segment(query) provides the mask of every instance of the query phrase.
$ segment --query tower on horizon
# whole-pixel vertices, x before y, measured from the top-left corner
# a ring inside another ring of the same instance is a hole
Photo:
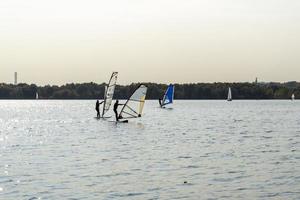
[[[17,85],[17,72],[14,72],[14,84]]]

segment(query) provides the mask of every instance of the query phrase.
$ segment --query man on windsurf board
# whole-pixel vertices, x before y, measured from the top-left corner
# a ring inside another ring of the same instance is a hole
[[[104,102],[103,100],[100,104],[98,99],[96,102],[95,110],[96,108],[97,114],[97,118],[100,118],[100,105]]]
[[[117,110],[119,105],[125,105],[123,104],[119,104],[119,100],[117,99],[114,105],[114,108],[113,108],[115,115],[116,120],[118,123],[119,119],[123,118],[120,116],[119,118],[118,113],[118,111]]]

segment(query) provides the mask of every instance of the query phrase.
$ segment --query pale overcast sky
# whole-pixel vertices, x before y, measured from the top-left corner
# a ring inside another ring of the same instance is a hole
[[[63,84],[67,82],[105,82],[113,71],[119,71],[119,83],[124,84],[135,82],[159,82],[163,83],[176,82],[214,82],[253,81],[256,77],[268,81],[277,81],[300,80],[300,0],[104,0],[0,0],[0,82],[13,82],[13,72],[18,71],[20,82],[35,83],[40,85],[49,84]]]

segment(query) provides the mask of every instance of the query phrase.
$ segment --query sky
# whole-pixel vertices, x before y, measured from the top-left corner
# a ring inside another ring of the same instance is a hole
[[[204,82],[253,82],[256,76],[261,81],[278,81],[282,82],[292,80],[300,81],[300,0],[294,0],[116,0],[50,0],[0,0],[0,82],[12,83],[14,71],[18,72],[18,81],[40,85],[53,84],[59,85],[72,82],[92,82],[101,83],[107,81],[112,71],[119,71],[119,84],[127,84],[135,82],[181,83]]]

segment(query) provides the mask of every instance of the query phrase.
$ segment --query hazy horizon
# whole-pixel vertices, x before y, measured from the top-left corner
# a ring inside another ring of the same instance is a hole
[[[173,84],[207,84],[222,83],[226,84],[243,83],[253,83],[256,81],[254,80],[252,81],[242,81],[226,82],[222,81],[208,82],[167,82],[153,82],[141,81],[137,82],[119,83],[117,81],[117,85],[127,86],[131,84],[136,84],[141,83],[141,84],[145,83],[145,84],[149,83],[158,84],[166,84],[164,85]],[[18,84],[25,84],[29,85],[34,84],[38,86],[39,87],[43,87],[47,85],[52,86],[61,86],[69,84],[84,84],[86,83],[107,84],[109,79],[108,79],[106,80],[105,80],[97,82],[91,81],[73,82],[68,82],[57,84],[45,83],[47,84],[39,84],[31,82],[18,82]],[[272,83],[276,83],[285,84],[291,82],[295,82],[300,83],[300,81],[291,80],[283,81],[266,81],[260,80],[262,81],[258,81],[258,83],[265,84]],[[9,82],[0,82],[0,84],[10,84],[14,85],[13,81]]]
[[[0,82],[13,83],[13,72],[18,71],[18,82],[33,83],[40,85],[59,85],[70,83],[94,82],[98,83],[107,82],[112,71],[119,71],[118,84],[128,84],[133,82],[181,83],[204,82],[253,82],[257,76],[260,81],[272,81],[277,82],[300,81],[300,58],[299,54],[300,40],[300,1],[294,0],[287,1],[279,0],[214,0],[206,1],[192,0],[188,1],[180,0],[127,0],[100,1],[94,0],[54,0],[50,1],[28,0],[0,1]]]

